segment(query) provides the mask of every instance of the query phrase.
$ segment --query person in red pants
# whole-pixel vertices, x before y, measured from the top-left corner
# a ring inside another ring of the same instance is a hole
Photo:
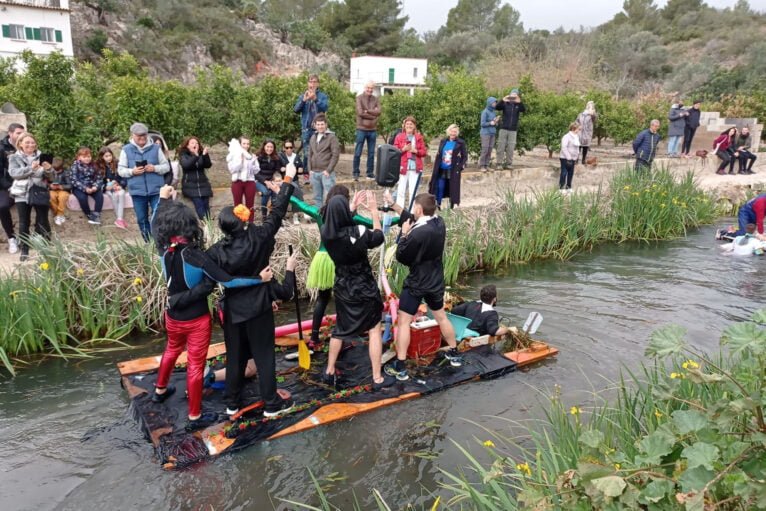
[[[156,388],[151,398],[154,403],[162,403],[175,393],[175,387],[169,384],[169,379],[179,355],[186,349],[187,359],[188,420],[186,430],[191,431],[207,427],[218,422],[218,413],[202,413],[202,399],[203,379],[212,325],[207,298],[217,282],[228,288],[255,286],[269,281],[272,277],[270,268],[260,272],[260,278],[234,278],[222,271],[201,249],[203,234],[195,213],[182,203],[170,200],[173,190],[171,186],[165,185],[160,191],[160,202],[152,228],[157,247],[160,252],[163,272],[168,288],[168,300],[165,318],[167,337],[167,346],[162,356]]]

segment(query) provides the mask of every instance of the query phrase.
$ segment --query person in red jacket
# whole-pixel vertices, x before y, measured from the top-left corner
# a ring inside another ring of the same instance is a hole
[[[757,232],[756,237],[760,240],[766,240],[766,236],[764,236],[764,219],[766,216],[766,194],[760,194],[740,207],[738,214],[738,229],[736,230],[732,227],[727,230],[721,230],[717,232],[716,239],[723,239],[732,240],[736,237],[746,234],[746,226],[751,223],[756,225]]]
[[[733,174],[734,148],[737,132],[737,128],[731,128],[723,132],[715,140],[713,144],[716,154],[721,161],[721,162],[716,173],[720,175],[726,174],[725,167],[730,166],[729,174]]]
[[[393,145],[402,151],[400,166],[400,176],[396,198],[396,203],[405,208],[410,204],[405,202],[407,188],[409,188],[410,201],[415,196],[418,177],[422,174],[423,168],[423,159],[427,154],[427,148],[425,143],[423,137],[417,129],[415,117],[409,116],[403,120],[403,131],[396,136]]]

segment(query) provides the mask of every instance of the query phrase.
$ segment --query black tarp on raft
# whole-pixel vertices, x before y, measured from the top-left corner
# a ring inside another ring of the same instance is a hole
[[[321,407],[333,403],[370,403],[414,393],[422,396],[473,380],[498,378],[514,370],[517,364],[506,358],[491,345],[477,347],[463,353],[465,360],[463,367],[453,368],[440,355],[425,367],[410,368],[410,379],[378,392],[370,392],[371,377],[367,346],[363,343],[356,343],[342,353],[337,364],[341,377],[337,391],[322,385],[320,376],[325,366],[326,353],[315,353],[312,357],[312,366],[306,373],[296,368],[297,362],[286,362],[281,352],[276,352],[279,387],[290,392],[296,403],[296,411],[276,419],[264,419],[260,409],[246,414],[232,425],[226,421],[222,390],[204,389],[203,410],[221,413],[222,425],[201,432],[187,433],[184,429],[187,413],[187,403],[184,393],[186,373],[183,368],[177,369],[170,378],[178,391],[163,404],[154,404],[150,398],[157,376],[156,372],[126,377],[129,384],[147,391],[132,398],[131,411],[146,435],[155,444],[159,461],[167,468],[181,468],[211,456],[240,449],[268,438],[308,417]],[[247,381],[243,395],[245,404],[259,401],[257,380]],[[228,438],[224,449],[211,447],[212,432]],[[224,366],[220,357],[213,365],[216,369]]]

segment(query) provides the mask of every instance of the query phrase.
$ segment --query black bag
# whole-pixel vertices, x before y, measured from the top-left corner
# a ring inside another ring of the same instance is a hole
[[[50,195],[47,187],[33,184],[30,188],[28,192],[28,204],[32,206],[48,206],[50,203]]]
[[[400,176],[401,155],[401,151],[392,145],[384,144],[377,147],[375,178],[378,185],[385,187],[391,187],[397,184]]]

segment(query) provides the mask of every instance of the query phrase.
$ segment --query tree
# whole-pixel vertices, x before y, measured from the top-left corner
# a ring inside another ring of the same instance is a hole
[[[107,26],[106,12],[114,12],[115,4],[114,0],[73,0],[96,12],[97,18],[100,25]]]
[[[287,43],[292,36],[300,34],[305,28],[304,24],[315,17],[327,3],[327,0],[264,0],[260,8],[261,16],[264,22],[270,26],[280,34],[280,39],[282,43]]]
[[[703,7],[703,0],[668,0],[668,2],[664,8],[660,11],[663,18],[669,21],[674,21],[678,19],[687,12],[696,11]]]
[[[656,5],[654,4],[654,0],[625,0],[623,4],[623,10],[629,21],[635,24],[641,24],[656,13],[657,9]]]
[[[451,35],[461,32],[477,31],[482,32],[488,32],[492,26],[493,18],[499,7],[500,0],[458,0],[457,5],[449,10],[445,27],[446,31],[446,35]]]
[[[403,29],[409,17],[401,15],[401,0],[379,0],[372,2],[365,0],[347,0],[343,3],[334,2],[329,5],[322,18],[325,31],[336,36],[341,36],[345,39],[352,51],[363,53],[382,54],[386,55],[393,54],[399,46],[403,35]]]
[[[520,13],[509,4],[504,4],[495,12],[493,22],[489,31],[499,40],[509,37],[518,33],[523,33],[523,26],[520,22]]]

